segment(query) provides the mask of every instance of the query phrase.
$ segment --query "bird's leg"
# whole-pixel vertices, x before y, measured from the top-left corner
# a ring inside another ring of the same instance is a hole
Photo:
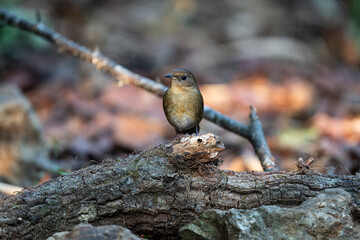
[[[176,138],[181,138],[185,136],[186,134],[177,129],[175,129],[176,134],[175,137]]]
[[[196,136],[200,135],[199,134],[199,130],[197,125],[196,127]]]

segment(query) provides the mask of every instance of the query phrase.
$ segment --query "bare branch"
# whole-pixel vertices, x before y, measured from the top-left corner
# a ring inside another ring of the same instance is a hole
[[[146,90],[160,97],[162,97],[167,88],[165,86],[150,79],[135,73],[118,64],[114,61],[103,55],[98,51],[93,51],[69,39],[47,27],[41,23],[34,24],[24,19],[12,14],[4,8],[0,6],[0,18],[7,24],[36,34],[45,38],[56,45],[59,51],[64,52],[90,63],[96,66],[98,69],[110,74],[116,78],[121,84],[130,84]],[[251,108],[250,121],[250,125],[240,123],[208,107],[205,107],[205,111],[204,118],[210,121],[249,140],[253,146],[265,171],[271,171],[277,169],[272,155],[265,139],[260,121],[259,121],[254,107]]]
[[[258,118],[256,108],[252,106],[250,106],[250,124],[248,128],[248,132],[250,136],[249,140],[253,146],[259,158],[263,168],[266,171],[271,171],[276,170],[276,167],[274,159],[267,144],[264,134],[262,130],[262,125],[259,119]]]

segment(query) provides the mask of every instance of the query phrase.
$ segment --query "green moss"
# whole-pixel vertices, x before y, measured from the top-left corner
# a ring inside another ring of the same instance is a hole
[[[137,170],[133,170],[132,172],[130,169],[129,174],[133,179],[137,179],[141,176],[140,175]]]
[[[241,200],[244,201],[248,196],[248,194],[246,194],[242,196]]]

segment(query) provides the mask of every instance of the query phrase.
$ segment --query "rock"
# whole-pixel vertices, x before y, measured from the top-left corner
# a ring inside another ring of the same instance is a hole
[[[347,192],[341,189],[329,189],[320,194],[316,197],[310,198],[297,207],[264,206],[250,210],[236,209],[231,209],[226,211],[214,209],[205,211],[200,218],[191,223],[184,226],[180,229],[179,234],[183,240],[188,239],[209,239],[213,240],[218,239],[310,239],[360,239],[360,227],[359,220],[360,212],[357,206],[353,205],[351,195]]]
[[[23,186],[31,185],[35,182],[39,180],[38,167],[40,166],[51,167],[48,158],[48,148],[46,144],[41,124],[34,112],[29,102],[19,89],[13,86],[2,86],[0,89],[0,166],[0,177],[10,183]]]
[[[131,233],[131,231],[126,228],[120,226],[114,225],[108,225],[95,227],[90,224],[79,224],[74,227],[73,230],[69,231],[55,233],[50,237],[46,240],[138,240],[142,239]]]

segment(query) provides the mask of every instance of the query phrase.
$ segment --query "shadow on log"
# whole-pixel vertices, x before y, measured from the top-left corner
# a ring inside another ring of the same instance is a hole
[[[175,140],[171,143],[156,146],[124,159],[109,159],[99,165],[91,166],[24,190],[16,195],[3,198],[0,205],[0,237],[11,239],[43,239],[57,232],[68,230],[80,223],[90,223],[96,226],[103,225],[118,225],[126,227],[138,234],[144,234],[166,239],[176,238],[180,227],[199,217],[201,213],[208,209],[226,210],[231,208],[248,209],[265,205],[281,205],[285,206],[298,205],[309,197],[316,196],[327,189],[340,188],[350,193],[356,205],[360,205],[359,191],[360,183],[360,176],[325,176],[309,172],[302,174],[294,172],[257,172],[243,173],[217,170],[216,166],[220,163],[219,153],[224,149],[221,139],[211,133],[199,136],[191,136]]]

